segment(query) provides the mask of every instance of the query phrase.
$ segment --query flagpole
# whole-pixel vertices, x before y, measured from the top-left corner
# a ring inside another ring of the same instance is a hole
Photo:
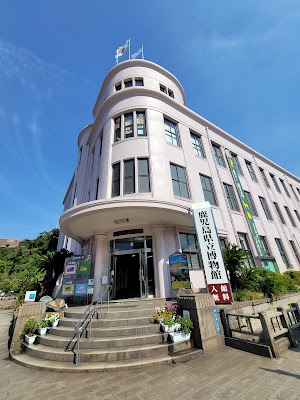
[[[130,50],[131,40],[129,38],[129,58],[128,58],[130,61]]]
[[[141,44],[142,50],[142,58],[144,61],[144,55],[143,44]]]

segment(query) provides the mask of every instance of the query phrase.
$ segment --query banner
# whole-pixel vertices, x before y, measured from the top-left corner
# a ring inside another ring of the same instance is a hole
[[[190,288],[190,282],[188,266],[187,257],[184,253],[176,252],[169,256],[169,265],[171,280],[171,285],[173,289],[186,288]]]
[[[209,202],[205,202],[201,203],[192,204],[195,227],[203,261],[204,265],[204,269],[209,293],[212,294],[216,304],[227,303],[232,303],[232,295],[220,247],[219,240],[211,207]]]
[[[249,206],[237,172],[234,162],[231,157],[227,155],[227,157],[232,176],[239,196],[245,216],[249,226],[260,259],[263,259],[261,263],[263,268],[267,270],[271,270],[274,272],[278,272],[278,270],[274,257],[270,257],[267,253],[258,233],[252,214],[251,214]],[[275,261],[275,266],[273,265]]]

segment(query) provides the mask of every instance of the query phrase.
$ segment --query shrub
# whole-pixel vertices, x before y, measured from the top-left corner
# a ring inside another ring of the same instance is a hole
[[[243,301],[258,300],[264,298],[264,293],[255,291],[253,291],[246,289],[241,289],[234,293],[234,299],[237,301]]]
[[[33,336],[38,328],[38,322],[36,321],[34,316],[33,316],[29,319],[27,319],[24,325],[23,329],[20,333],[20,335],[24,335]]]

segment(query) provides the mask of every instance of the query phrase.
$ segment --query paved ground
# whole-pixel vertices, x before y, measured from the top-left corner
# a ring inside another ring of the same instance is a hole
[[[226,400],[245,399],[258,400],[269,399],[300,400],[300,352],[290,350],[286,351],[280,359],[269,359],[253,355],[226,347],[218,351],[204,355],[199,358],[186,363],[180,363],[173,366],[160,366],[115,373],[52,373],[27,369],[14,363],[9,360],[7,348],[7,333],[12,315],[11,311],[0,311],[0,400],[54,399],[59,400],[83,399],[132,400],[191,400],[214,399]]]

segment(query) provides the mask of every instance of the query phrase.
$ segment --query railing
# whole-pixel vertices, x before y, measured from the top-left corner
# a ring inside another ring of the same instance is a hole
[[[103,308],[103,300],[107,294],[107,310],[109,310],[110,285],[105,287],[105,288],[102,294],[103,287],[97,295],[96,298],[99,297],[99,298],[95,304],[90,304],[80,318],[74,327],[75,332],[74,336],[69,343],[65,351],[73,351],[77,343],[77,350],[75,354],[75,365],[80,361],[80,340],[82,335],[86,330],[87,334],[87,339],[91,339],[92,335],[92,321],[96,312],[97,314],[97,319],[101,319],[101,316]],[[71,349],[69,347],[72,341],[77,336],[77,340],[74,345]]]
[[[270,347],[273,356],[278,357],[279,349],[278,351],[277,340],[282,337],[286,337],[292,347],[296,347],[297,344],[293,334],[293,330],[300,328],[300,309],[298,303],[293,303],[287,310],[283,307],[258,313],[258,315],[251,315],[228,313],[224,310],[220,310],[220,314],[223,326],[225,337],[225,342],[232,343],[233,346],[239,346],[232,341],[244,341],[244,335],[253,336],[252,340],[257,342],[257,345],[264,344]],[[255,343],[251,342],[252,346],[249,344],[244,344],[249,348],[255,346]]]

